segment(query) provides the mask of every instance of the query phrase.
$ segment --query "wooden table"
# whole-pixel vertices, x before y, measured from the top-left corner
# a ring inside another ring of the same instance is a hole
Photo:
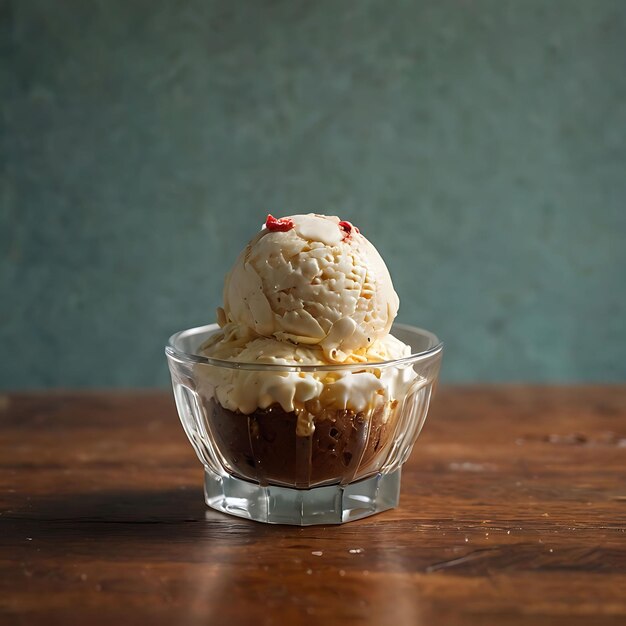
[[[203,503],[201,467],[183,435],[169,392],[12,394],[0,396],[0,624],[158,624],[340,624],[344,626],[366,624],[533,624],[626,624],[626,386],[552,388],[520,386],[441,388],[423,433],[404,471],[401,508],[346,525],[304,528],[263,525],[208,511]]]

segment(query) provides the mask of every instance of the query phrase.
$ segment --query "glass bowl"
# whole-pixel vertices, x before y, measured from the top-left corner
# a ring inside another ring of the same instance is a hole
[[[199,355],[200,349],[212,335],[220,331],[217,323],[179,332],[170,337],[166,350],[177,408],[184,430],[205,469],[205,499],[208,506],[226,513],[262,522],[301,525],[341,523],[371,515],[397,506],[399,499],[401,467],[408,457],[424,423],[440,367],[443,345],[431,332],[396,323],[390,333],[412,348],[410,356],[391,361],[342,365],[291,365],[233,362]],[[296,411],[286,411],[276,399],[302,381],[310,383],[309,387],[319,390],[319,396],[310,398]],[[228,403],[234,388],[255,399],[254,406],[243,412]]]

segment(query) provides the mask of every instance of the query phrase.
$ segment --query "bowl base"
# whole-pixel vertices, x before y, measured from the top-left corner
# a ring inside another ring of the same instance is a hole
[[[228,475],[219,475],[205,467],[204,491],[206,504],[213,509],[232,515],[266,523],[305,526],[321,524],[339,524],[369,516],[396,507],[399,500],[401,469],[385,474],[377,474],[366,479],[346,485],[323,486],[304,490],[269,485],[263,486]]]

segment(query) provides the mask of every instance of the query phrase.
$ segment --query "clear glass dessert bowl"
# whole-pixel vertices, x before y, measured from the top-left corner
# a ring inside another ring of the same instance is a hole
[[[226,513],[262,522],[298,525],[335,524],[365,517],[397,506],[399,499],[401,467],[408,457],[424,423],[440,367],[443,345],[431,332],[401,324],[394,324],[390,333],[411,348],[411,355],[391,361],[325,365],[286,365],[227,361],[200,355],[201,348],[219,329],[217,323],[179,332],[170,337],[166,350],[178,412],[184,429],[205,470],[205,499],[208,506]],[[287,411],[269,394],[257,393],[259,406],[245,413],[228,405],[229,392],[235,387],[246,390],[258,385],[263,389],[287,389],[300,379],[312,381],[319,394],[292,411]]]

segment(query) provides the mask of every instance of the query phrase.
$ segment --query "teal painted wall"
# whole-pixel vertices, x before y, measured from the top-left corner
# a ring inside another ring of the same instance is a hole
[[[400,319],[435,330],[446,342],[445,381],[614,381],[626,379],[626,3],[621,0],[429,1],[266,1],[232,2],[112,0],[106,2],[6,0],[0,5],[2,110],[0,225],[0,385],[5,388],[167,385],[163,345],[171,332],[212,320],[220,298],[223,274],[269,210],[278,215],[312,210],[337,214],[356,223],[386,257],[402,302]]]

